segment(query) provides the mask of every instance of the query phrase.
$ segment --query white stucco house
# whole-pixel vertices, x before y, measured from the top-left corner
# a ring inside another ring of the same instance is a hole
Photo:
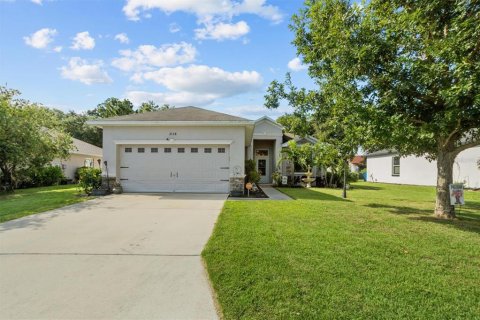
[[[423,157],[408,156],[400,158],[396,152],[383,150],[385,151],[374,152],[367,154],[367,175],[368,181],[403,184],[422,185],[434,186],[436,183],[437,172],[436,161],[429,161]],[[453,178],[454,182],[463,182],[467,188],[480,188],[480,171],[477,166],[477,162],[480,158],[480,145],[463,151],[457,157],[453,169]]]
[[[90,121],[89,124],[103,128],[103,158],[107,161],[109,176],[120,182],[125,192],[203,192],[226,193],[233,191],[243,191],[245,170],[244,169],[245,159],[254,159],[261,176],[261,183],[270,183],[282,148],[283,138],[283,127],[270,118],[264,117],[254,121],[235,116],[194,107],[182,107],[146,113],[128,115]]]
[[[70,152],[69,159],[54,159],[51,164],[55,166],[60,166],[66,178],[71,180],[75,180],[75,173],[78,167],[96,167],[101,168],[101,164],[97,163],[102,161],[103,152],[101,148],[78,139],[72,138],[73,142],[73,148]]]

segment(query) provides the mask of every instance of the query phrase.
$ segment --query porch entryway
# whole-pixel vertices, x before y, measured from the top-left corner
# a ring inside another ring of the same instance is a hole
[[[260,184],[268,184],[272,183],[272,175],[275,170],[274,156],[275,148],[275,140],[253,140],[253,158],[256,164],[256,168],[260,175]]]

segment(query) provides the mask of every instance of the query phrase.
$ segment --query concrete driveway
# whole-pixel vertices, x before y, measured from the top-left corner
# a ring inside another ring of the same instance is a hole
[[[217,319],[211,292],[201,260],[200,254],[212,231],[213,227],[227,195],[187,194],[125,194],[106,197],[24,218],[0,224],[0,317],[7,319],[19,318],[52,319],[78,318],[91,319]]]

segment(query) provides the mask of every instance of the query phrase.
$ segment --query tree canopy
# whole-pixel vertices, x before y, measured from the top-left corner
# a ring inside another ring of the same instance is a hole
[[[299,113],[311,116],[331,132],[341,132],[341,142],[348,146],[355,141],[371,151],[382,149],[394,149],[402,155],[418,155],[437,160],[438,173],[436,215],[442,217],[455,217],[454,208],[449,204],[448,186],[452,181],[453,162],[458,152],[480,144],[480,7],[479,1],[441,1],[437,0],[421,1],[388,1],[374,0],[360,4],[344,0],[326,0],[322,1],[306,1],[303,9],[292,18],[291,28],[295,35],[293,43],[304,64],[308,65],[308,73],[318,87],[314,90],[298,89],[292,85],[288,76],[285,83],[271,82],[266,99],[266,107],[278,107],[280,99],[286,99]]]
[[[69,152],[72,148],[72,141],[69,135],[64,133],[58,120],[53,113],[42,107],[25,100],[15,99],[19,92],[14,90],[9,90],[2,87],[0,90],[0,157],[1,185],[10,188],[15,188],[17,181],[17,175],[19,171],[26,168],[41,167],[49,163],[56,158],[68,158]]]

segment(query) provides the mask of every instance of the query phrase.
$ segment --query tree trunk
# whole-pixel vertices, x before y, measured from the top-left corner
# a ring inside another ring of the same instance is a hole
[[[13,191],[14,187],[13,182],[13,177],[12,170],[9,170],[7,166],[2,167],[0,168],[2,172],[2,178],[0,181],[0,190],[5,187],[5,191]]]
[[[436,205],[434,215],[438,218],[449,219],[453,219],[456,217],[455,212],[455,207],[450,204],[449,186],[453,181],[453,167],[456,155],[454,152],[448,152],[443,150],[439,150],[437,158],[437,175],[436,198]]]
[[[347,173],[348,163],[346,162],[344,163],[343,178],[343,189],[342,196],[343,198],[347,198]]]

